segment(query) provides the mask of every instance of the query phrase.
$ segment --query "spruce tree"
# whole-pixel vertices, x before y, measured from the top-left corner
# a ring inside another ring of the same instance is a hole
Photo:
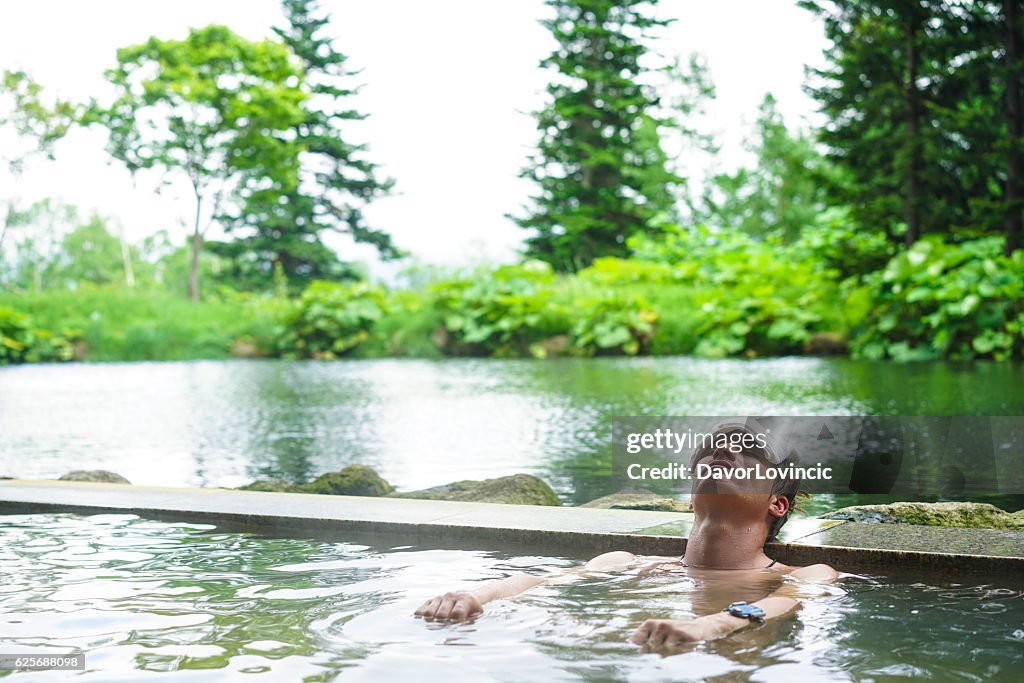
[[[652,116],[659,100],[643,79],[649,56],[645,43],[651,30],[668,24],[650,15],[658,0],[546,0],[556,16],[541,22],[553,35],[559,46],[541,65],[558,73],[547,89],[551,103],[535,114],[541,140],[521,176],[535,181],[537,188],[525,215],[514,220],[534,234],[527,238],[527,256],[547,261],[560,271],[577,271],[601,256],[625,256],[628,252],[626,241],[632,235],[656,231],[655,218],[673,213],[674,194],[670,189],[681,181],[666,168],[666,156],[660,145],[657,120]]]
[[[366,146],[350,142],[349,124],[365,119],[367,115],[354,110],[349,102],[358,89],[347,84],[356,73],[347,68],[348,57],[337,50],[326,32],[330,17],[320,12],[318,0],[282,0],[287,25],[273,29],[298,60],[303,76],[305,116],[280,143],[283,156],[297,151],[301,156],[297,178],[278,178],[254,169],[245,209],[237,218],[233,229],[249,233],[235,244],[221,245],[220,253],[233,257],[237,267],[250,270],[250,276],[268,281],[275,268],[281,269],[293,285],[300,286],[314,278],[336,279],[354,274],[321,239],[326,232],[346,233],[354,242],[372,244],[385,259],[401,256],[387,232],[368,226],[363,213],[367,204],[391,191],[394,181],[381,177],[378,165],[365,158]]]
[[[830,120],[821,137],[848,176],[836,199],[850,205],[859,222],[870,228],[883,230],[891,239],[911,246],[924,232],[943,232],[964,216],[965,205],[955,179],[944,169],[941,113],[948,103],[944,101],[944,87],[951,61],[947,25],[933,0],[801,0],[800,5],[815,12],[824,20],[826,35],[833,44],[826,53],[830,66],[815,72],[817,79],[811,90]]]
[[[754,166],[741,168],[733,173],[720,174],[714,178],[714,186],[707,198],[708,219],[725,227],[738,228],[757,238],[776,237],[787,243],[795,241],[804,230],[813,226],[818,218],[828,207],[828,191],[837,185],[836,172],[818,150],[814,140],[802,131],[790,131],[777,107],[777,102],[771,94],[767,94],[760,105],[753,138],[747,141],[745,148],[757,158]]]

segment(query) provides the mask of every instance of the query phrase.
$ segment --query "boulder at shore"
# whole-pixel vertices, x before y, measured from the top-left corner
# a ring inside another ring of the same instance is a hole
[[[124,477],[114,472],[103,470],[79,470],[69,472],[59,477],[59,480],[64,481],[91,482],[129,484],[132,483]]]
[[[898,502],[893,504],[852,506],[821,515],[820,518],[870,523],[912,524],[934,526],[1015,530],[1024,530],[1024,511],[1010,513],[989,504],[962,502],[923,503],[917,502]]]
[[[372,468],[364,465],[350,465],[337,472],[329,472],[306,484],[296,485],[280,480],[258,480],[238,488],[251,491],[305,493],[378,497],[382,496],[403,498],[466,501],[534,505],[561,505],[560,500],[547,483],[533,475],[519,474],[494,479],[461,481],[424,490],[399,493]]]
[[[591,508],[641,510],[666,511],[673,512],[686,512],[690,511],[688,504],[677,500],[660,495],[647,489],[638,488],[636,489],[625,489],[596,499],[583,504],[578,507]]]
[[[299,492],[299,486],[290,483],[283,480],[274,479],[272,480],[257,480],[249,484],[239,487],[239,490],[257,491],[264,492]]]
[[[243,490],[269,492],[283,492],[362,496],[385,496],[395,489],[370,466],[355,464],[347,466],[340,471],[325,473],[312,482],[306,484],[296,485],[280,480],[258,480],[239,488]]]
[[[322,494],[362,496],[384,496],[394,491],[394,487],[384,479],[370,466],[355,464],[347,466],[338,472],[329,472],[322,475],[312,482],[301,486],[302,492]]]
[[[557,506],[562,505],[557,495],[547,483],[537,477],[526,474],[518,474],[499,478],[482,480],[465,480],[423,490],[401,493],[392,493],[391,497],[438,500],[465,501],[529,505]]]

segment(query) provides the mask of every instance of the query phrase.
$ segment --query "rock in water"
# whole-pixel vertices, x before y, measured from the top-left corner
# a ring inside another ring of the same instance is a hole
[[[989,504],[962,502],[922,503],[917,502],[898,502],[893,504],[853,506],[821,515],[820,518],[869,523],[896,523],[951,527],[1000,529],[1009,530],[1024,530],[1024,511],[1010,513]]]
[[[237,490],[243,490],[267,492],[296,492],[299,487],[282,480],[274,479],[276,480],[257,480],[249,484],[242,486]]]
[[[849,354],[849,344],[843,336],[835,332],[819,332],[811,335],[804,345],[804,352],[809,355],[824,356],[841,356]]]
[[[646,510],[677,512],[689,512],[690,508],[686,503],[660,495],[647,489],[636,488],[638,489],[625,489],[590,501],[579,506],[586,508]]]
[[[384,479],[371,467],[364,465],[350,465],[337,472],[331,472],[323,474],[311,483],[295,487],[297,491],[309,493],[337,495],[366,496],[384,496],[394,491],[394,487]]]
[[[238,489],[241,490],[272,492],[282,492],[379,497],[392,493],[395,489],[370,466],[356,464],[347,466],[338,472],[329,472],[322,475],[312,482],[298,485],[277,479],[269,480],[257,480]]]
[[[102,470],[79,470],[66,473],[58,479],[64,481],[92,482],[107,483],[131,484],[131,482],[119,474],[110,471]]]
[[[417,491],[402,493],[393,493],[391,497],[423,499],[532,505],[558,506],[562,504],[557,495],[547,483],[537,477],[526,474],[518,474],[499,478],[482,480],[466,480]]]

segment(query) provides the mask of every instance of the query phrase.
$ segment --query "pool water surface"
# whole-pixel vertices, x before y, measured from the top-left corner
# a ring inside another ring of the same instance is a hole
[[[952,579],[870,576],[848,577],[806,600],[795,617],[748,629],[721,640],[694,645],[672,656],[644,652],[626,640],[645,618],[685,619],[720,609],[727,594],[755,600],[768,587],[764,580],[727,587],[674,570],[649,574],[594,574],[572,584],[540,587],[517,598],[487,604],[484,615],[469,624],[439,624],[412,617],[413,610],[428,597],[520,571],[543,572],[579,563],[579,558],[532,555],[518,550],[464,550],[274,537],[227,531],[208,525],[168,523],[124,515],[41,514],[0,516],[0,652],[86,653],[85,672],[0,672],[15,680],[329,681],[334,680],[484,680],[507,681],[572,680],[741,680],[774,681],[934,679],[971,681],[1016,679],[1024,660],[1024,592],[1006,580],[964,576]]]

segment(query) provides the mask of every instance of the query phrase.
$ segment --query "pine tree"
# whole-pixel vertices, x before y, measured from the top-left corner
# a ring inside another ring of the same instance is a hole
[[[391,191],[393,180],[380,177],[379,166],[363,158],[367,146],[349,142],[348,126],[368,116],[351,108],[349,101],[358,90],[344,84],[358,72],[349,71],[347,56],[338,51],[325,31],[331,18],[320,12],[318,0],[282,0],[287,25],[273,30],[300,62],[306,95],[304,119],[292,128],[290,136],[281,140],[282,155],[298,149],[301,156],[297,179],[260,176],[259,168],[253,173],[245,210],[237,218],[234,230],[248,228],[249,235],[233,245],[222,246],[221,253],[232,256],[242,269],[257,269],[268,281],[278,266],[295,286],[314,278],[335,279],[353,274],[321,240],[324,234],[332,231],[348,235],[355,242],[372,244],[385,259],[402,256],[387,233],[367,225],[363,213],[367,204]]]
[[[560,271],[577,271],[601,255],[626,256],[626,240],[632,235],[657,231],[653,224],[660,215],[672,215],[675,200],[671,187],[681,181],[666,168],[666,155],[659,142],[659,122],[651,115],[659,101],[648,85],[642,83],[648,52],[645,42],[650,31],[669,23],[650,16],[658,0],[546,0],[555,17],[541,22],[554,36],[559,46],[540,66],[556,70],[558,76],[547,88],[551,103],[535,114],[541,137],[535,153],[520,176],[533,180],[539,188],[524,216],[513,220],[534,233],[526,240],[528,256],[546,261]]]
[[[717,175],[715,186],[707,198],[709,219],[723,226],[740,229],[755,237],[776,236],[786,243],[794,242],[804,229],[814,225],[817,219],[828,207],[828,191],[836,185],[835,171],[817,149],[814,141],[802,132],[791,132],[787,127],[772,95],[767,94],[761,104],[753,138],[747,142],[746,149],[757,158],[754,166],[740,169],[734,173]]]
[[[821,137],[848,176],[836,199],[849,206],[862,225],[884,231],[891,240],[911,245],[925,232],[944,232],[965,217],[966,203],[955,179],[944,166],[941,112],[948,104],[944,99],[944,87],[952,60],[946,18],[933,0],[802,0],[799,4],[822,17],[832,46],[826,53],[830,66],[815,73],[819,81],[810,89],[830,119]]]

